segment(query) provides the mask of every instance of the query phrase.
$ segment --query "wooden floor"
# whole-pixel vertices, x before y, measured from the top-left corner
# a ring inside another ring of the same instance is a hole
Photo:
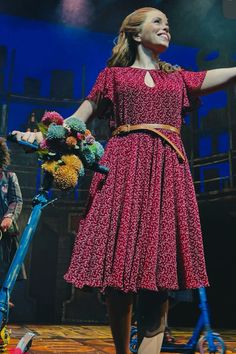
[[[28,325],[26,326],[12,325],[7,326],[12,332],[8,353],[13,353],[13,348],[24,334],[29,331],[33,331],[37,335],[33,341],[31,349],[27,352],[30,354],[44,354],[48,353],[63,354],[81,353],[90,354],[102,354],[109,353],[115,354],[115,352],[109,328],[106,326],[89,326],[82,325],[78,326],[60,325],[57,326],[53,325]],[[236,330],[220,330],[221,335],[224,340],[227,347],[227,354],[236,353]],[[184,343],[191,334],[191,330],[177,329],[173,329],[173,334],[176,338],[178,343]]]

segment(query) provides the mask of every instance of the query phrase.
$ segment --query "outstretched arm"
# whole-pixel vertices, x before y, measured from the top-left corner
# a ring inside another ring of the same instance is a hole
[[[88,100],[85,100],[80,106],[74,114],[73,112],[73,117],[74,117],[78,118],[84,122],[86,122],[93,114],[96,109],[96,104]]]
[[[96,104],[88,100],[85,100],[80,106],[73,114],[72,116],[77,118],[85,122],[92,116],[96,109]],[[43,140],[43,136],[41,132],[35,132],[37,133],[31,132],[27,132],[13,131],[12,134],[15,135],[17,140],[19,141],[21,140],[26,141],[30,143],[34,143],[36,140],[38,144]]]
[[[227,86],[227,84],[231,83],[236,82],[236,67],[231,67],[233,68],[224,68],[209,70],[207,72],[204,80],[200,89],[200,94],[207,94],[222,89]]]

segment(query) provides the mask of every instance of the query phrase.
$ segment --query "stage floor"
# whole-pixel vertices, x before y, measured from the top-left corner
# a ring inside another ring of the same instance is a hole
[[[12,330],[11,341],[9,348],[9,353],[13,352],[11,350],[25,333],[32,330],[37,336],[34,338],[31,349],[27,352],[30,354],[44,354],[48,353],[59,354],[72,354],[76,353],[95,354],[104,354],[106,353],[115,354],[113,343],[110,330],[108,326],[77,325],[78,326],[66,325],[13,325],[9,324],[8,328]],[[220,330],[221,335],[227,347],[227,354],[236,353],[236,330]],[[173,334],[176,338],[178,343],[184,343],[191,334],[191,329],[172,329]]]

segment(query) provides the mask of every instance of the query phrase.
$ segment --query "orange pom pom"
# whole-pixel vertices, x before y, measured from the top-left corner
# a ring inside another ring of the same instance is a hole
[[[85,137],[89,135],[92,135],[90,130],[86,129],[85,134],[84,133]]]
[[[66,144],[72,147],[76,146],[77,144],[77,139],[75,137],[71,136],[69,136],[68,138],[67,136],[66,143]]]

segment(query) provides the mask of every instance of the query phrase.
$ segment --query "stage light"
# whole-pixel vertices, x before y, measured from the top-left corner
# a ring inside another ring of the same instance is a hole
[[[86,0],[62,0],[59,7],[59,15],[64,23],[72,25],[84,26],[89,24],[90,20],[91,17],[93,13],[93,9],[89,2]]]

